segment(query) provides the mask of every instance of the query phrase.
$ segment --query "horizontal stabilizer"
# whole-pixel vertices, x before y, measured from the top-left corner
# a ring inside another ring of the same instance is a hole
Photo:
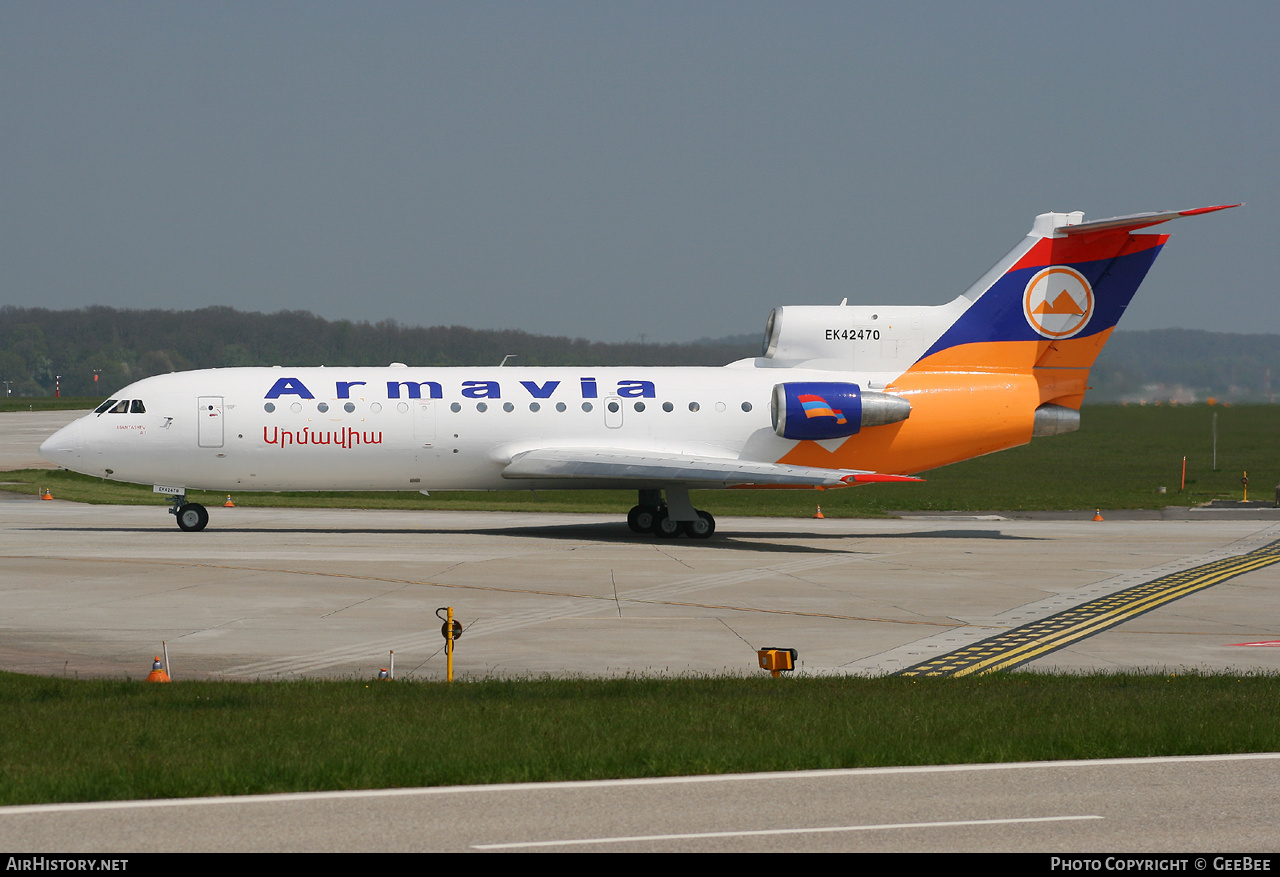
[[[1168,211],[1141,213],[1080,223],[1056,228],[1056,233],[1070,236],[1105,231],[1131,231],[1156,225],[1177,218],[1214,212],[1235,207],[1242,206],[1242,204],[1212,206],[1180,211]]]

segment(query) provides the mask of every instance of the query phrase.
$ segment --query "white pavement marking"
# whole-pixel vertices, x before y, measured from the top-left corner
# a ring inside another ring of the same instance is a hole
[[[589,838],[546,841],[481,844],[472,845],[472,849],[483,850],[516,849],[679,840],[854,832],[931,828],[945,828],[1089,820],[1104,819],[1099,815],[1072,815],[1068,816],[1037,817],[905,823],[895,823],[843,826],[806,827],[796,828],[630,836]]]

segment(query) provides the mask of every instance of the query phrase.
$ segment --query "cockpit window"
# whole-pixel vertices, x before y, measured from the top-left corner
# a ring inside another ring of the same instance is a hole
[[[94,413],[100,415],[104,413],[126,413],[141,414],[146,413],[146,409],[142,400],[122,400],[108,399],[97,408]]]

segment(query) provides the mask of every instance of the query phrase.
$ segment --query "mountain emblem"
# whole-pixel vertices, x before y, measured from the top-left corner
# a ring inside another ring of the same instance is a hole
[[[1094,295],[1088,280],[1076,270],[1066,266],[1052,266],[1037,273],[1026,286],[1023,305],[1024,315],[1031,327],[1042,336],[1056,339],[1070,337],[1078,333],[1086,326],[1094,310]]]

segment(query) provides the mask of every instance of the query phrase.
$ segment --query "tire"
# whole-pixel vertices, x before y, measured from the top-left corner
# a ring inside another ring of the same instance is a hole
[[[665,511],[655,518],[652,531],[654,535],[663,538],[674,538],[679,535],[682,529],[681,523],[670,518]]]
[[[699,539],[705,539],[711,536],[715,529],[715,521],[712,515],[704,511],[698,510],[698,520],[685,523],[685,531],[690,538]]]
[[[176,515],[178,527],[182,530],[188,532],[193,532],[202,530],[207,526],[209,519],[208,511],[202,505],[195,503],[187,503],[180,508]]]
[[[627,519],[628,526],[634,533],[652,533],[655,517],[655,513],[653,507],[637,505],[630,510]]]

